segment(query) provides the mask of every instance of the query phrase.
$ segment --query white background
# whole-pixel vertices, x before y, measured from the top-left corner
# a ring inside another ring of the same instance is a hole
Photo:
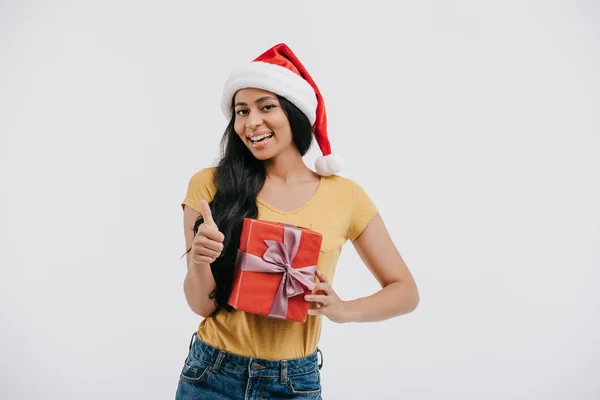
[[[279,42],[287,42],[310,71],[326,101],[332,147],[348,164],[342,174],[361,184],[377,204],[399,250],[416,278],[422,301],[415,312],[383,323],[337,325],[326,320],[320,346],[324,352],[323,393],[325,399],[499,399],[580,400],[600,398],[600,156],[600,5],[595,1],[329,2],[71,1],[0,1],[0,302],[0,399],[172,399],[190,338],[201,319],[187,308],[182,287],[185,269],[182,203],[190,176],[216,161],[219,141],[226,124],[219,107],[221,87],[229,72]],[[369,295],[379,288],[348,242],[340,259],[334,287],[344,300]],[[316,144],[305,159],[310,168],[319,152]]]

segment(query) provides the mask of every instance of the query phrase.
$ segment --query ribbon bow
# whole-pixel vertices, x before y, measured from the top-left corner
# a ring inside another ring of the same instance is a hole
[[[264,254],[260,257],[243,252],[238,249],[235,266],[245,271],[272,273],[282,273],[281,280],[269,313],[270,317],[285,319],[287,315],[288,305],[288,298],[304,293],[303,285],[310,290],[314,290],[314,277],[317,266],[316,265],[297,268],[292,268],[292,264],[297,254],[302,233],[301,229],[297,227],[289,225],[284,225],[284,239],[283,243],[272,240],[264,240],[268,247]]]

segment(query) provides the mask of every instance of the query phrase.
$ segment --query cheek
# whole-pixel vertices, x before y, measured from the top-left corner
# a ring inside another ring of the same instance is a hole
[[[239,122],[239,120],[236,120],[234,124],[234,130],[239,137],[242,138],[245,136],[245,132],[244,128],[243,123]]]
[[[291,141],[292,140],[292,136],[291,129],[289,122],[285,116],[285,114],[283,114],[277,121],[277,127],[281,137],[281,139],[285,139],[287,141]]]
[[[286,124],[282,126],[283,138],[287,144],[287,142],[292,142],[293,140],[291,129],[289,125],[290,124]]]

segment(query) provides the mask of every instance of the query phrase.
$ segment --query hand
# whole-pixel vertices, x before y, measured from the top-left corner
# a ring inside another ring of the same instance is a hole
[[[208,204],[205,200],[201,200],[200,205],[200,209],[204,222],[199,226],[195,236],[192,247],[192,261],[196,264],[211,264],[219,257],[223,248],[224,235],[219,231],[217,226],[213,219],[211,210]]]
[[[307,310],[309,315],[324,315],[332,321],[338,323],[351,322],[351,316],[348,303],[340,299],[328,282],[325,274],[317,270],[316,273],[320,282],[316,284],[314,289],[310,295],[305,295],[305,300],[311,302],[316,302],[321,307]]]

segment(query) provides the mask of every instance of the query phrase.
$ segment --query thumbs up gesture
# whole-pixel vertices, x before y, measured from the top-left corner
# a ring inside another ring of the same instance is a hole
[[[192,261],[196,264],[211,264],[219,257],[223,248],[224,235],[219,231],[217,226],[213,219],[211,210],[208,204],[205,200],[201,200],[200,209],[204,222],[199,226],[192,246]]]

